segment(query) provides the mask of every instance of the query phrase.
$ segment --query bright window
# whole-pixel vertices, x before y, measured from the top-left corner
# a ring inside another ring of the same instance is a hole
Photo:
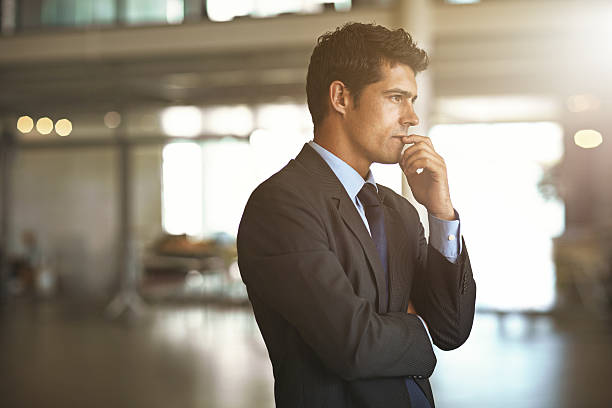
[[[561,234],[564,229],[564,205],[561,201],[544,199],[537,186],[543,175],[544,169],[559,161],[563,155],[562,128],[554,122],[506,123],[482,124],[439,125],[432,128],[430,135],[437,151],[445,158],[453,203],[460,214],[462,222],[462,233],[465,237],[478,287],[477,305],[482,308],[502,310],[546,310],[551,308],[555,300],[555,272],[552,255],[552,238]]]
[[[162,222],[164,230],[171,234],[187,234],[193,236],[202,236],[202,158],[201,147],[196,143],[171,143],[164,147],[162,157],[163,161],[162,166]]]
[[[336,10],[341,11],[350,10],[352,1],[350,0],[339,0],[326,2],[326,0],[287,0],[283,1],[273,0],[208,0],[206,3],[207,14],[212,21],[229,21],[238,16],[245,16],[249,15],[259,17],[269,17],[278,15],[282,13],[316,13],[323,11],[323,3],[333,3]]]
[[[207,236],[219,233],[223,233],[232,237],[236,237],[241,216],[247,201],[251,193],[260,181],[251,170],[255,164],[252,159],[250,144],[245,140],[238,140],[230,138],[202,143],[203,171],[203,233]]]
[[[243,211],[249,196],[256,186],[279,170],[298,154],[304,143],[312,139],[312,123],[306,106],[302,104],[265,104],[253,108],[245,106],[221,106],[205,109],[201,125],[207,134],[230,134],[235,136],[201,142],[168,144],[163,150],[163,226],[167,232],[175,234],[186,233],[190,235],[209,237],[220,233],[235,237]],[[178,123],[188,123],[169,116],[168,124],[174,126]],[[250,135],[241,139],[234,135]],[[185,135],[184,128],[180,133]]]

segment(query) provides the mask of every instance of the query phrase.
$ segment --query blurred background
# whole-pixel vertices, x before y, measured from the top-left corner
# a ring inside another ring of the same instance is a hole
[[[429,135],[447,163],[453,203],[459,212],[478,287],[476,319],[470,340],[456,352],[437,351],[438,365],[432,381],[437,407],[608,407],[612,402],[612,319],[612,121],[612,2],[603,0],[343,0],[332,2],[315,0],[0,0],[0,403],[3,407],[98,406],[137,407],[274,407],[272,369],[236,264],[235,236],[245,203],[255,186],[280,169],[312,138],[312,124],[306,104],[304,79],[316,37],[348,21],[375,22],[392,28],[404,27],[431,55],[431,68],[418,76],[420,133]],[[398,166],[373,165],[376,180],[413,199]],[[426,212],[418,206],[427,231]]]

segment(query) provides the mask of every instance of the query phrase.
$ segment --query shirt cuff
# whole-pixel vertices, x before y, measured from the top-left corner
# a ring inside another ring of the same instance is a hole
[[[460,218],[458,213],[455,209],[455,220],[443,220],[428,214],[429,226],[430,233],[429,238],[429,243],[445,257],[450,263],[455,263],[461,253],[462,248],[460,232]]]

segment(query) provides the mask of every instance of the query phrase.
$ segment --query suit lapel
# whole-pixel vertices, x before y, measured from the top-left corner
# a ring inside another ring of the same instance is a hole
[[[343,186],[327,164],[314,149],[306,144],[296,158],[296,161],[309,170],[317,180],[323,193],[327,194],[334,204],[345,224],[355,236],[363,249],[371,269],[376,286],[378,297],[378,311],[382,313],[387,311],[387,305],[383,305],[383,299],[388,296],[382,296],[387,289],[384,284],[385,280],[385,273],[375,245],[364,224],[362,219]]]
[[[338,210],[345,223],[357,238],[363,248],[373,273],[376,284],[378,296],[378,310],[381,314],[387,311],[387,306],[382,300],[389,297],[382,295],[387,289],[384,284],[385,282],[385,273],[376,247],[360,216],[355,207],[349,199],[344,200],[340,199],[338,202]]]

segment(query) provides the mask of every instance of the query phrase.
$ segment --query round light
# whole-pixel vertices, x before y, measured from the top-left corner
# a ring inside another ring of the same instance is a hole
[[[58,135],[63,137],[67,136],[71,133],[72,129],[72,123],[67,119],[61,119],[56,122],[55,127],[56,132]]]
[[[17,129],[22,133],[28,133],[33,129],[34,125],[33,119],[31,117],[27,116],[22,116],[18,119],[17,124]]]
[[[43,117],[38,120],[36,124],[36,128],[38,132],[44,135],[50,134],[53,129],[53,122],[50,118],[46,117]]]
[[[598,146],[603,142],[603,138],[601,133],[595,130],[589,129],[584,129],[586,130],[581,130],[575,133],[574,138],[575,144],[581,147],[586,149],[590,148],[594,148]]]
[[[104,118],[104,122],[105,126],[111,129],[115,129],[116,128],[120,125],[121,121],[121,114],[115,111],[110,111],[105,114]]]

